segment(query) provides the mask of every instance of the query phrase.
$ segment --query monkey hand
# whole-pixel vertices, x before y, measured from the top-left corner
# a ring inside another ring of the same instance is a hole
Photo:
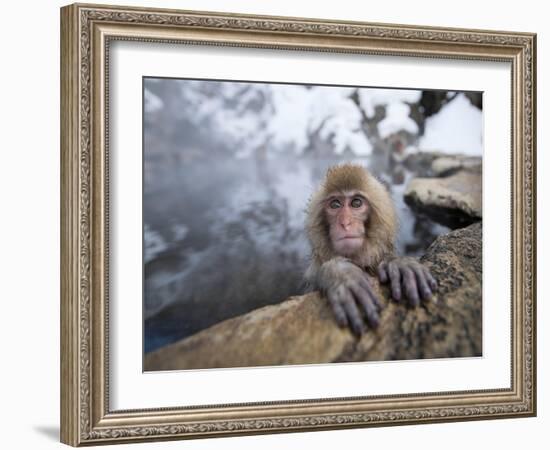
[[[415,307],[419,305],[421,299],[425,301],[431,299],[433,294],[437,288],[437,282],[431,274],[429,270],[414,258],[406,257],[398,257],[382,262],[378,267],[378,276],[381,283],[385,283],[389,281],[391,285],[392,298],[396,301],[401,301],[403,291],[411,307]]]
[[[376,295],[367,275],[362,269],[343,257],[336,257],[326,262],[321,266],[318,279],[321,290],[328,299],[339,327],[349,326],[355,334],[362,335],[366,330],[365,317],[370,327],[377,327],[380,320],[379,315],[382,305]]]

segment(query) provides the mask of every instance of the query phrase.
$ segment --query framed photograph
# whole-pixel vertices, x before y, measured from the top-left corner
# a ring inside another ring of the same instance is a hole
[[[529,33],[457,29],[76,4],[61,8],[61,441],[69,445],[83,445],[532,416],[536,414],[536,156],[536,35]]]

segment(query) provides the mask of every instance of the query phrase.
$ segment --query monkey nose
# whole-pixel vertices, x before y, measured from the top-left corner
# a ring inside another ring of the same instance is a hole
[[[348,214],[343,213],[340,217],[340,219],[339,221],[341,226],[345,229],[349,228],[350,227],[352,223],[351,216]]]
[[[340,223],[341,227],[345,230],[347,230],[349,229],[351,225],[351,221],[349,220],[342,220]]]

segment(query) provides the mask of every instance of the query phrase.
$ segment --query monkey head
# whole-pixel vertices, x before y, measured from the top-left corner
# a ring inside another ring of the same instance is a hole
[[[314,262],[319,266],[330,259],[339,256],[349,259],[361,267],[374,270],[384,257],[393,253],[397,226],[396,215],[392,199],[383,185],[362,166],[353,164],[344,164],[329,168],[320,188],[311,198],[308,208],[307,231],[312,248]]]

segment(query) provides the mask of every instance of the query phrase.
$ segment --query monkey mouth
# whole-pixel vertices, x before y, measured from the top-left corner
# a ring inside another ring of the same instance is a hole
[[[361,239],[362,237],[363,236],[355,235],[347,235],[349,236],[345,236],[341,237],[338,239],[339,241],[351,239]]]

